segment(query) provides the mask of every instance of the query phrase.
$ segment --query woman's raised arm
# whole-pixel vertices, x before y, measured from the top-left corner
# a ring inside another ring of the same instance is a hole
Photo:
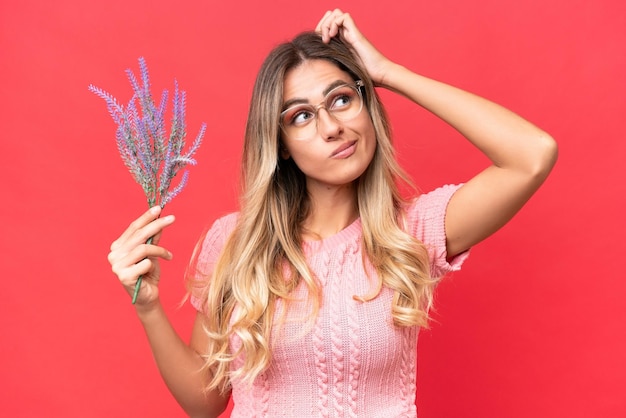
[[[462,90],[417,74],[406,68],[387,59],[361,34],[350,15],[337,10],[327,12],[316,28],[326,41],[334,36],[340,36],[349,43],[376,85],[399,93],[431,112],[453,127],[490,159],[491,165],[471,179],[456,192],[449,204],[446,216],[446,230],[448,257],[459,254],[493,233],[510,220],[540,186],[551,170],[557,159],[557,145],[550,135],[514,113],[488,100]]]

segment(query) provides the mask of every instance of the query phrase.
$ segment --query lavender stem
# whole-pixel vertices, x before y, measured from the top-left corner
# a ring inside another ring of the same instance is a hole
[[[138,295],[142,282],[143,275],[140,275],[137,280],[134,291],[132,299],[132,305],[136,304],[136,302]],[[151,245],[154,237],[150,237],[146,242],[146,244]]]

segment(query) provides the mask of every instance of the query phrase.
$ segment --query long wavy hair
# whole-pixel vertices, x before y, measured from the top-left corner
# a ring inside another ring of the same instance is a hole
[[[231,379],[237,378],[250,383],[267,368],[271,360],[270,335],[275,324],[276,300],[281,299],[288,303],[293,290],[302,283],[307,287],[314,320],[319,310],[321,297],[321,286],[308,267],[302,248],[303,221],[311,209],[304,176],[292,159],[280,158],[281,131],[279,121],[283,100],[283,84],[286,73],[308,60],[322,59],[332,62],[354,79],[363,81],[365,102],[375,130],[377,143],[372,162],[356,182],[358,210],[362,225],[362,245],[364,257],[376,268],[378,283],[367,295],[355,295],[355,299],[366,303],[377,296],[384,285],[394,292],[391,310],[395,326],[426,326],[435,280],[430,277],[427,251],[421,243],[405,232],[403,210],[406,204],[398,189],[398,180],[411,185],[410,181],[396,161],[387,117],[371,79],[345,44],[335,36],[327,45],[317,33],[307,32],[275,48],[264,61],[255,82],[246,128],[241,169],[242,191],[237,225],[225,245],[210,278],[206,294],[208,346],[205,360],[211,379],[207,389],[228,390]],[[235,334],[241,342],[241,347],[236,353],[229,350],[229,341]],[[231,362],[240,355],[243,360],[243,366],[232,371]]]

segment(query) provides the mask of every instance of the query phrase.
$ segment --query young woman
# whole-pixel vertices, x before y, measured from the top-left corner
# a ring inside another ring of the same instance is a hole
[[[417,74],[385,57],[362,35],[349,14],[337,10],[326,12],[316,29],[274,49],[263,64],[255,84],[247,123],[242,164],[243,187],[239,212],[217,220],[199,242],[189,269],[191,301],[198,311],[189,346],[176,334],[164,313],[158,297],[159,259],[171,259],[171,254],[157,243],[162,230],[174,222],[173,215],[160,218],[158,206],[141,215],[112,245],[109,260],[121,282],[131,294],[138,276],[144,277],[135,310],[146,331],[156,362],[168,387],[189,416],[219,416],[232,393],[235,405],[232,416],[359,416],[416,417],[415,398],[416,347],[419,327],[426,326],[435,283],[448,272],[459,268],[471,247],[503,226],[539,188],[556,160],[557,146],[549,135],[511,112],[487,100]],[[463,185],[449,185],[407,201],[398,193],[397,180],[407,180],[395,160],[387,119],[374,87],[385,88],[401,94],[453,126],[490,159],[493,164]],[[142,244],[152,235],[158,236],[152,245]]]

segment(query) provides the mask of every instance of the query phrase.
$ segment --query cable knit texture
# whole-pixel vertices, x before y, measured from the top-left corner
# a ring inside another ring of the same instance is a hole
[[[306,302],[306,289],[300,285],[294,292],[300,300],[289,305],[287,319],[279,332],[272,336],[272,362],[269,368],[255,380],[252,389],[232,381],[232,394],[234,402],[233,417],[416,417],[416,353],[419,327],[397,327],[392,324],[391,309],[392,291],[384,287],[378,297],[366,303],[355,301],[352,295],[366,295],[374,284],[368,277],[376,276],[373,267],[362,262],[361,249],[361,223],[358,219],[342,231],[321,241],[307,241],[302,246],[310,267],[323,287],[323,298],[319,314],[312,328],[302,327],[303,320],[310,312],[310,304]],[[445,211],[450,198],[459,186],[448,185],[421,196],[407,209],[409,233],[426,244],[429,252],[432,276],[440,277],[459,268],[469,253],[464,253],[446,262],[446,242],[444,226]],[[200,240],[193,262],[200,273],[209,275],[226,240],[236,223],[236,214],[230,214],[216,221]],[[204,311],[204,291],[200,290],[191,296],[191,303],[199,310]],[[234,352],[240,345],[234,336],[230,346]],[[286,307],[279,301],[276,315],[280,315]],[[240,358],[231,365],[235,368],[243,364]]]

